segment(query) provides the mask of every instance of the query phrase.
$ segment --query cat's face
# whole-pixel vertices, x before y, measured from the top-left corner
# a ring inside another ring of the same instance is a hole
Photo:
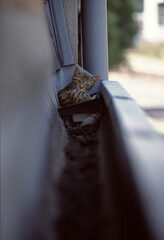
[[[86,73],[82,72],[77,66],[74,72],[73,79],[72,83],[73,82],[75,85],[76,83],[76,86],[82,89],[87,90],[89,91],[96,83],[99,79],[99,76],[95,75],[96,76],[91,76]]]

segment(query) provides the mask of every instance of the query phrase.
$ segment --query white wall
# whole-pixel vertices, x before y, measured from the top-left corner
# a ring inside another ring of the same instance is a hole
[[[164,1],[160,0],[144,0],[144,5],[143,22],[143,39],[149,42],[164,42],[164,25],[159,25],[158,22],[158,3],[162,3]]]

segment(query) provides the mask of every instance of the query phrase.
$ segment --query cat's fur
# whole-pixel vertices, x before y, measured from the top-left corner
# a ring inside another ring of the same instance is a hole
[[[99,76],[95,75],[96,76],[91,76],[86,73],[82,72],[78,67],[76,67],[72,78],[72,82],[69,84],[63,89],[58,92],[58,96],[59,102],[61,106],[65,106],[73,104],[80,103],[85,101],[90,100],[95,98],[95,96],[90,96],[89,92],[99,79]]]

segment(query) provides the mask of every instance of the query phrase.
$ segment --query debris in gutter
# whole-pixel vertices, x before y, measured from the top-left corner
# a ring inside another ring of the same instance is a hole
[[[95,112],[91,111],[86,107],[87,112],[83,113],[76,111],[72,115],[68,114],[61,114],[68,136],[68,142],[64,150],[66,159],[66,163],[59,181],[54,186],[59,197],[59,216],[54,222],[54,227],[57,232],[58,238],[60,240],[71,240],[75,239],[82,240],[95,240],[104,239],[103,234],[104,222],[105,222],[102,209],[102,198],[99,161],[100,161],[99,150],[99,132],[102,115],[102,108],[100,100],[99,102],[99,106],[95,106],[96,110]]]

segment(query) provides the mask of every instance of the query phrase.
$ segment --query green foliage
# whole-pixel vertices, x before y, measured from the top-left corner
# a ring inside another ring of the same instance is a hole
[[[133,38],[134,36],[137,32],[138,28],[137,24],[133,19],[132,15],[133,15],[135,9],[134,0],[107,0],[107,14],[108,20],[107,18],[108,24],[108,43],[109,67],[110,69],[118,65],[125,60],[125,50],[128,48],[132,47],[133,43]]]

